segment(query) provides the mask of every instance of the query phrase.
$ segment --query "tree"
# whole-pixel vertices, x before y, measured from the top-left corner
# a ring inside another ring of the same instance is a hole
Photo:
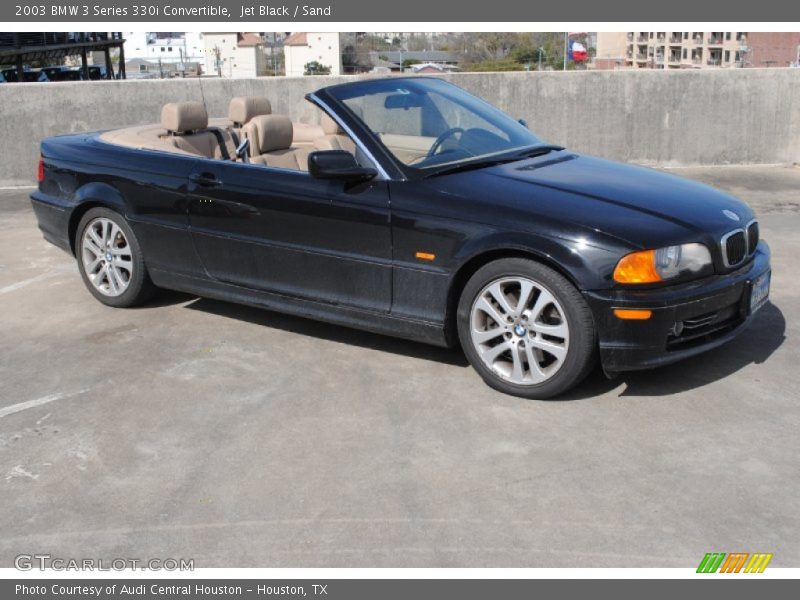
[[[329,75],[331,72],[331,67],[323,65],[317,61],[311,61],[311,62],[304,64],[304,75],[308,76],[311,75]]]
[[[356,72],[358,65],[358,58],[355,46],[353,45],[346,45],[342,52],[342,66],[345,73],[350,72]]]

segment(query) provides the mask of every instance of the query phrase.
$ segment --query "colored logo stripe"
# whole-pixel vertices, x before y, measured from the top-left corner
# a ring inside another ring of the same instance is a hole
[[[725,553],[707,553],[704,557],[697,569],[696,573],[712,573],[716,572],[726,555]]]
[[[746,573],[763,573],[773,556],[771,553],[757,553],[753,554],[744,571]]]
[[[749,555],[748,553],[730,553],[719,571],[723,573],[738,573],[744,565]]]
[[[696,573],[703,573],[737,573],[741,572],[748,573],[763,573],[773,556],[771,553],[756,553],[752,554],[746,553],[707,553],[697,568]]]

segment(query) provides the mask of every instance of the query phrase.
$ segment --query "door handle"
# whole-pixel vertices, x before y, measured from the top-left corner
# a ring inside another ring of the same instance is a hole
[[[214,175],[210,173],[194,173],[189,176],[190,180],[195,183],[202,187],[219,187],[223,182]]]

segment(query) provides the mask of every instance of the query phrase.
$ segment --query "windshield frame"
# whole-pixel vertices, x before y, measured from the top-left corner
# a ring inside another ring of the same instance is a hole
[[[387,148],[376,133],[344,102],[348,99],[359,97],[364,94],[348,95],[348,92],[356,90],[375,81],[377,85],[376,93],[384,90],[387,83],[401,85],[405,81],[417,83],[430,82],[451,88],[447,91],[465,95],[467,101],[475,103],[490,116],[520,127],[526,127],[500,109],[454,84],[438,77],[413,76],[398,77],[397,76],[366,79],[326,87],[308,95],[308,99],[316,104],[322,101],[332,107],[341,119],[349,124],[355,135],[359,137],[364,146],[368,147],[376,160],[380,162],[392,179],[423,179],[462,165],[466,167],[471,163],[482,163],[493,158],[500,159],[524,152],[540,145],[547,145],[530,131],[531,143],[463,159],[441,163],[425,168],[420,168],[405,164]]]

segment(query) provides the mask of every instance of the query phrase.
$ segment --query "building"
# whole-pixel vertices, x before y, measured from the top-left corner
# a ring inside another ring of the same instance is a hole
[[[750,55],[746,32],[640,32],[598,33],[596,52],[595,67],[599,69],[620,68],[653,68],[657,69],[716,68],[751,66]],[[620,56],[620,47],[624,47],[624,53]]]
[[[204,71],[204,63],[186,61],[182,63],[169,62],[165,62],[157,60],[149,60],[137,58],[126,61],[127,78],[132,79],[169,78],[184,76],[200,76]]]
[[[628,45],[627,34],[618,32],[596,32],[594,68],[599,69],[613,69],[624,68],[626,64]]]
[[[411,51],[391,50],[386,51],[371,51],[370,55],[396,64],[405,63],[408,65],[413,64],[432,63],[447,66],[457,66],[458,62],[457,56],[450,52],[434,50]]]
[[[438,74],[454,72],[459,70],[459,68],[453,65],[440,63],[432,63],[428,62],[428,63],[415,64],[411,65],[409,70],[414,73],[427,74]]]
[[[197,66],[206,63],[203,34],[199,32],[124,32],[125,41],[124,48],[126,63],[126,69],[131,73],[162,73],[188,72],[197,73]]]
[[[754,67],[779,67],[800,66],[800,32],[749,32],[747,36],[747,45],[749,49],[748,63]]]
[[[265,50],[264,39],[260,33],[244,32],[207,32],[203,34],[204,41],[206,74],[228,78],[241,78],[263,76],[267,71],[267,56]]]
[[[311,62],[316,62],[325,67],[329,67],[331,75],[338,75],[342,73],[341,54],[340,48],[339,33],[319,33],[295,32],[288,36],[284,41],[285,72],[286,76],[303,76],[305,72],[305,65]]]

